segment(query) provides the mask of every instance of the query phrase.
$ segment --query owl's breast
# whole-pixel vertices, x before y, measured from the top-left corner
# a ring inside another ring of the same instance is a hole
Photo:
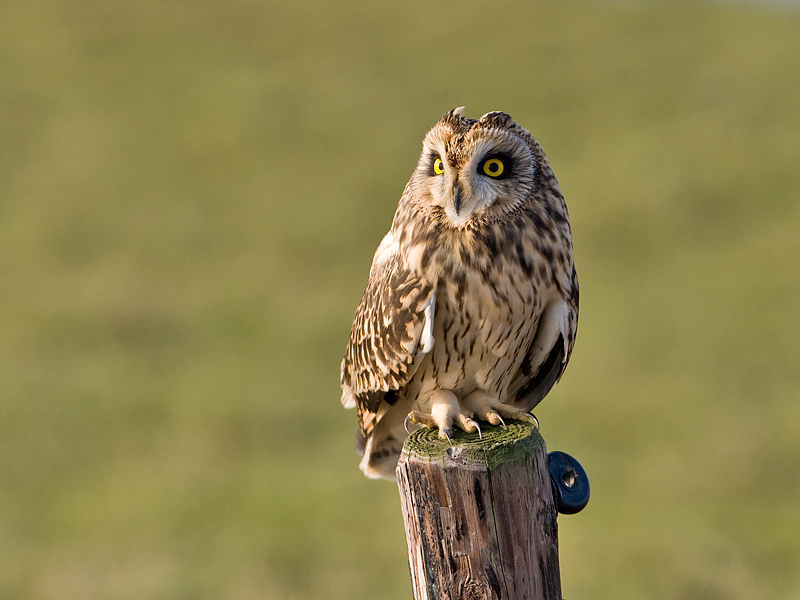
[[[436,389],[449,389],[461,397],[479,388],[505,399],[507,387],[519,369],[533,339],[543,307],[542,295],[530,277],[526,277],[522,266],[505,265],[501,268],[468,268],[451,276],[443,275],[437,282],[437,298],[433,334],[435,341],[433,348],[420,366],[408,391],[424,402],[425,396]]]
[[[472,229],[457,230],[420,224],[401,249],[407,265],[423,279],[435,284],[436,296],[432,351],[422,359],[415,374],[400,395],[425,410],[425,398],[437,389],[451,390],[460,398],[479,388],[505,401],[509,385],[517,374],[531,346],[545,307],[562,294],[566,279],[566,267],[562,268],[571,248],[558,229],[535,225],[528,212],[521,211],[513,220],[486,224]]]

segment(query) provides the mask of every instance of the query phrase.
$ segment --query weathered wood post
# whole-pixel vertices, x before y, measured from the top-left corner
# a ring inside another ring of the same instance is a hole
[[[511,421],[506,428],[488,426],[481,436],[455,432],[451,443],[439,438],[437,429],[422,429],[408,436],[397,469],[397,476],[407,537],[412,584],[415,600],[561,600],[557,529],[557,510],[548,469],[548,458],[544,441],[532,424]]]

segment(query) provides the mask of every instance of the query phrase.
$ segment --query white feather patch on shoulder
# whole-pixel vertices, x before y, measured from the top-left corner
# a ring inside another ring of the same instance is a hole
[[[373,268],[387,261],[392,255],[398,251],[399,246],[394,238],[390,230],[384,237],[376,250],[373,259]]]
[[[419,348],[422,353],[427,353],[432,350],[435,340],[433,336],[433,327],[435,314],[436,294],[436,290],[433,290],[430,296],[424,306],[424,321],[420,341]]]

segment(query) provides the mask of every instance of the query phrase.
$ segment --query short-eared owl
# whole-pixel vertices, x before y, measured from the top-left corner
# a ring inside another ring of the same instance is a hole
[[[462,107],[448,112],[425,137],[421,157],[403,193],[390,230],[375,253],[366,290],[357,309],[341,371],[342,404],[348,408],[356,407],[360,424],[359,449],[364,454],[360,465],[366,476],[392,479],[409,424],[437,427],[441,436],[449,436],[454,426],[469,432],[479,431],[478,420],[500,425],[504,419],[531,419],[530,412],[559,379],[568,362],[576,334],[578,307],[578,285],[573,261],[571,233],[566,205],[543,150],[531,135],[503,112],[490,112],[477,120],[462,117]]]

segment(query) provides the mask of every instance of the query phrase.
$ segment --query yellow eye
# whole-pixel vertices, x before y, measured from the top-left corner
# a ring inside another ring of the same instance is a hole
[[[482,166],[482,170],[485,175],[495,178],[499,177],[505,172],[505,166],[503,162],[500,158],[492,157],[483,162]]]
[[[435,175],[440,175],[444,173],[444,167],[443,162],[441,158],[438,157],[434,160],[433,165],[433,171]]]

